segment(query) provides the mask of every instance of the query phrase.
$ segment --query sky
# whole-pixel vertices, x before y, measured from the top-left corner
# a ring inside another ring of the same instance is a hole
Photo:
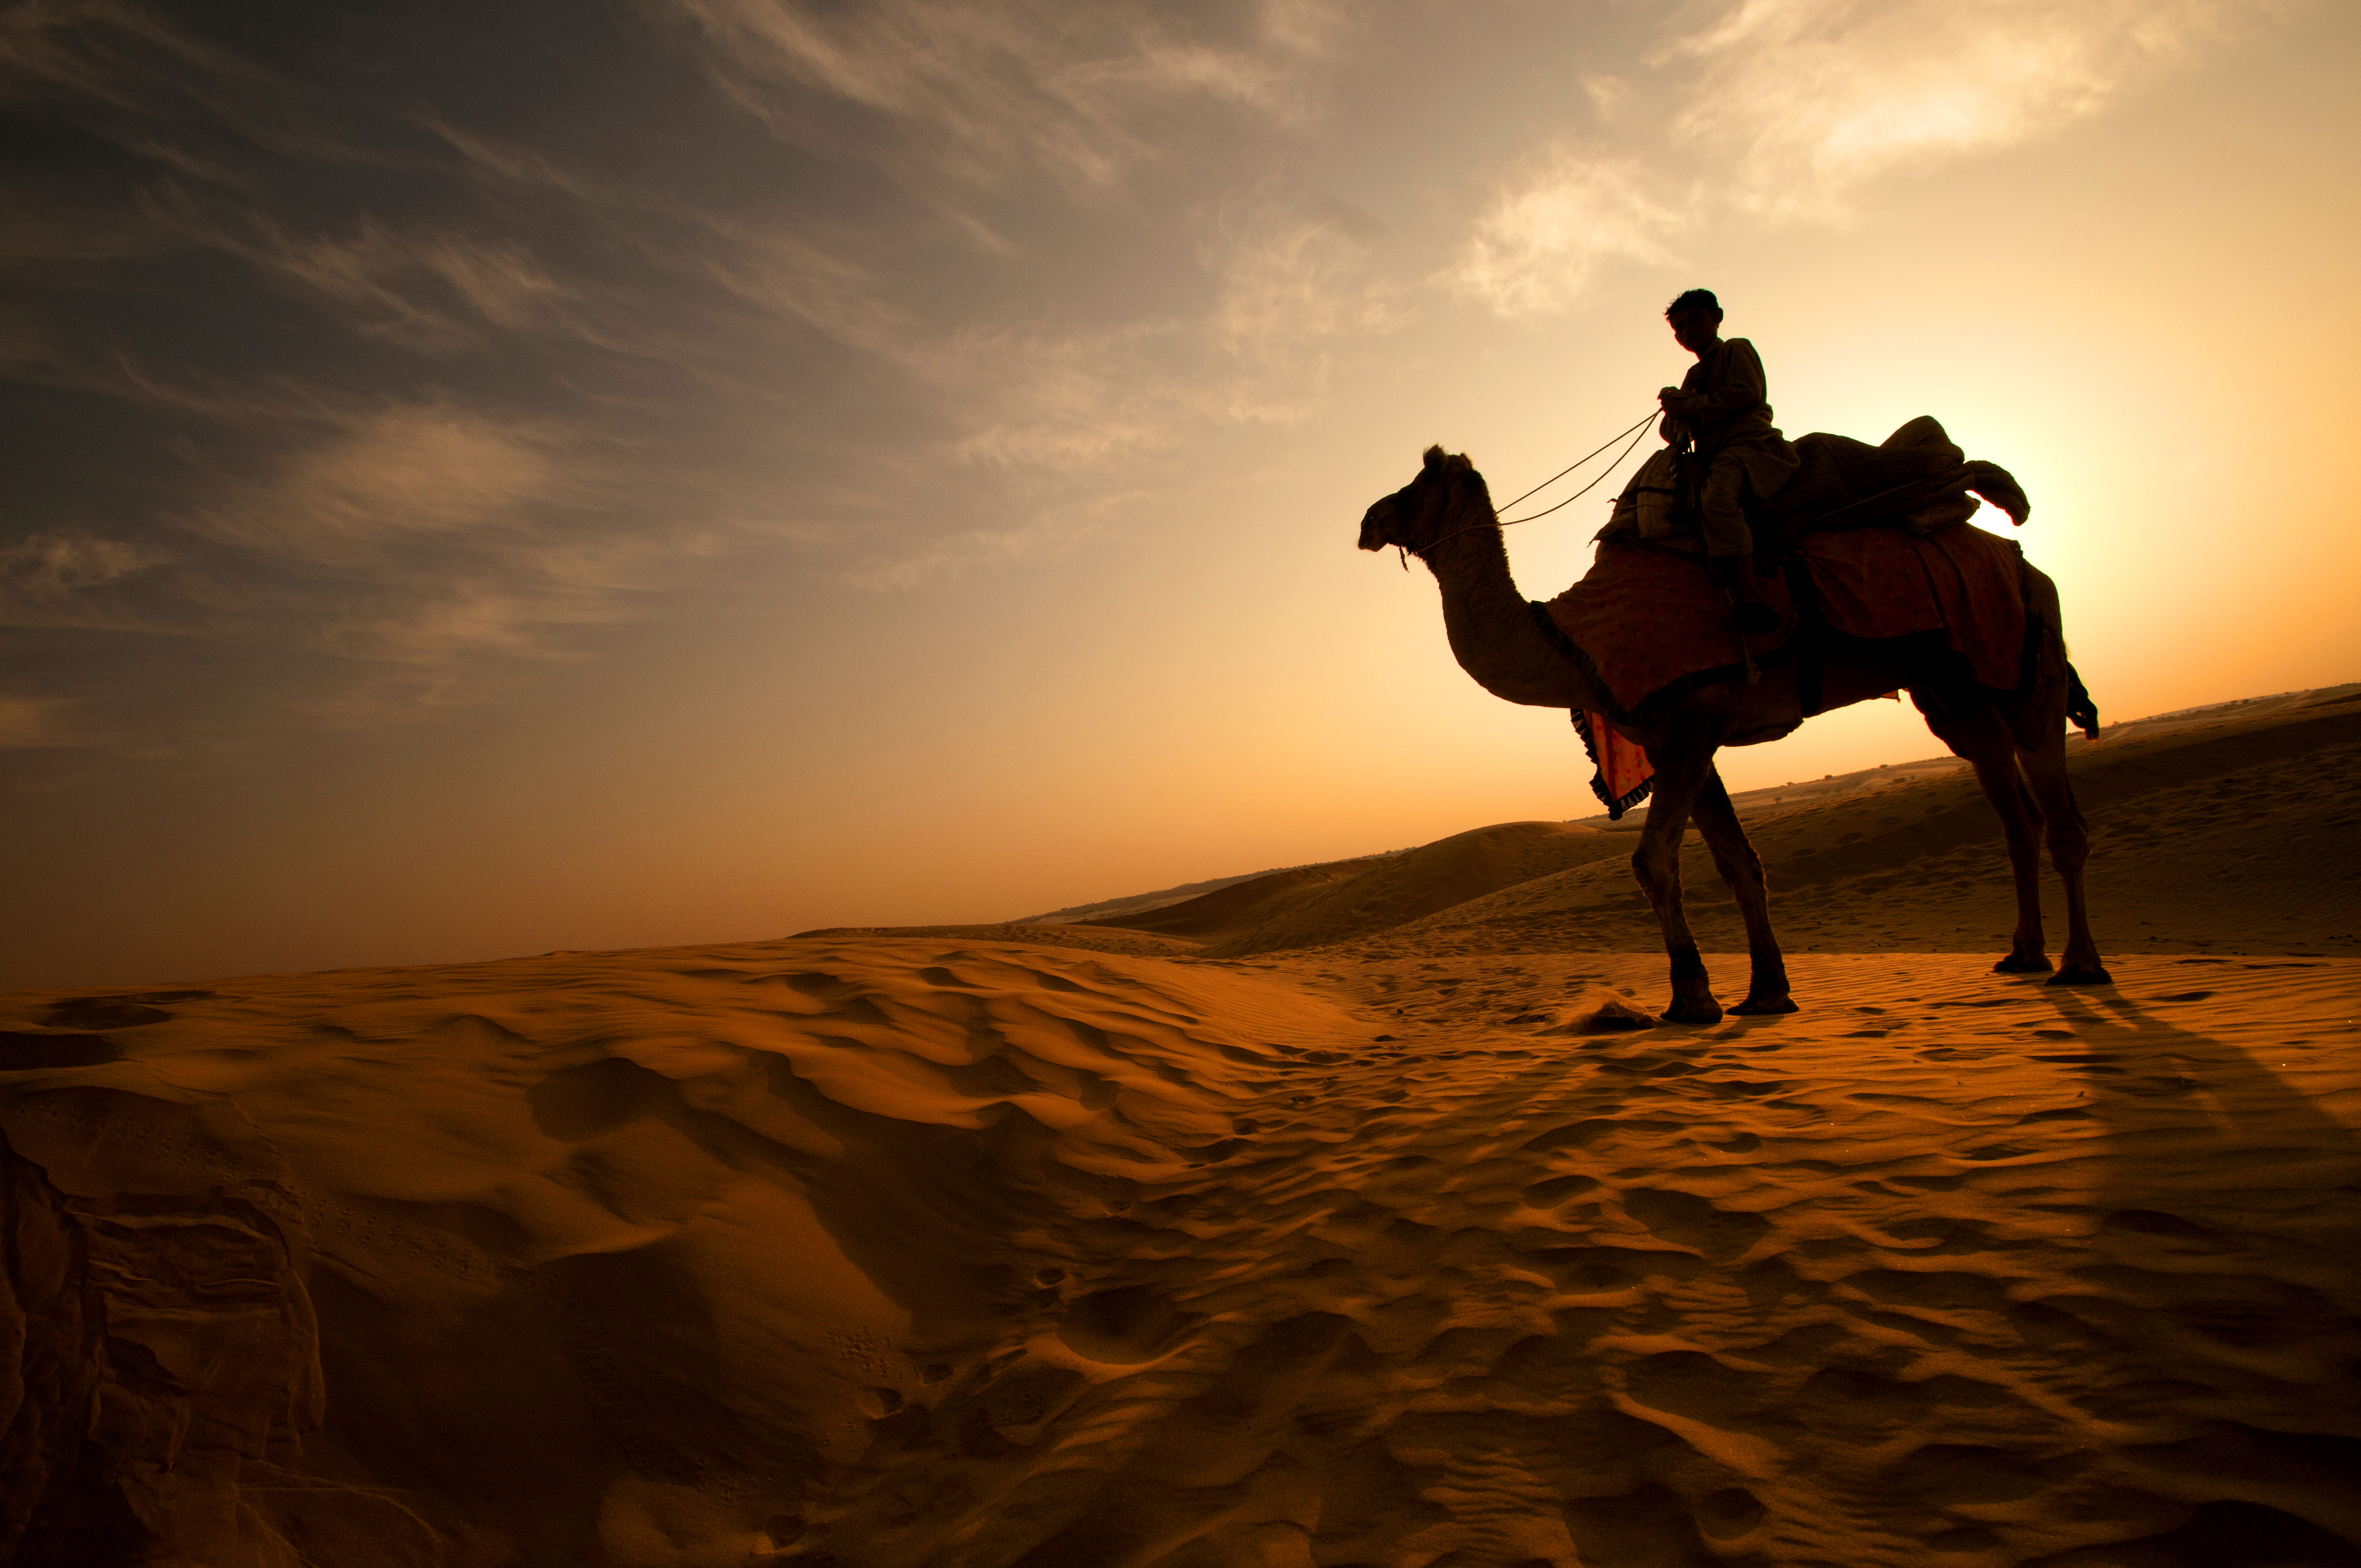
[[[1360,514],[1439,441],[1513,496],[1639,418],[1688,364],[1661,318],[1676,291],[1710,286],[1764,358],[1779,424],[1872,439],[1925,412],[2033,497],[2024,547],[2059,585],[2074,660],[2109,718],[2361,678],[2361,508],[2347,479],[2361,340],[2361,7],[2335,0],[1595,0],[1583,3],[678,0],[346,5],[8,0],[0,12],[0,985],[96,985],[778,937],[814,927],[992,921],[1186,882],[1415,845],[1491,822],[1591,816],[1587,764],[1565,716],[1494,700],[1452,663],[1431,577],[1352,548]],[[1908,705],[1870,703],[1720,760],[1734,790],[1939,753]],[[1509,539],[1520,587],[1545,599],[1580,576],[1620,477]]]

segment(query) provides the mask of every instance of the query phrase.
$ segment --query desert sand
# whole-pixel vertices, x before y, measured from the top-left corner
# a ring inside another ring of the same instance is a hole
[[[2074,990],[1989,972],[2012,918],[1996,827],[1960,768],[1932,762],[1740,797],[1769,869],[1802,1013],[1652,1027],[1664,962],[1625,864],[1637,821],[1499,824],[1411,850],[997,926],[830,931],[740,944],[0,996],[0,1168],[9,1188],[0,1366],[0,1561],[34,1564],[964,1568],[1633,1568],[1717,1563],[2188,1568],[2361,1563],[2361,692],[2347,687],[2117,728],[2073,754],[2096,845],[2089,885],[2114,985]],[[1686,874],[1700,936],[1733,946],[1736,917],[1698,856]],[[1729,952],[1708,956],[1726,997],[1743,975]]]

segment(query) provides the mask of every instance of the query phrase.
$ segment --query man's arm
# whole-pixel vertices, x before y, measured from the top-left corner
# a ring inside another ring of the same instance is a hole
[[[1667,412],[1688,422],[1693,427],[1710,430],[1733,416],[1767,406],[1767,383],[1761,359],[1748,339],[1728,339],[1717,352],[1720,363],[1714,367],[1712,387],[1703,391],[1676,394],[1663,400]]]
[[[1677,411],[1677,404],[1684,395],[1678,388],[1667,387],[1660,389],[1659,401],[1665,413],[1658,425],[1658,433],[1664,441],[1677,450],[1686,446],[1690,441],[1691,433],[1684,418]]]

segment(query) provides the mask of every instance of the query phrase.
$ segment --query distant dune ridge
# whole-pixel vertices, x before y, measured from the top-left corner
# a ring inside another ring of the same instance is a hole
[[[2361,686],[2230,704],[2112,727],[2099,744],[2069,746],[2078,800],[2100,827],[2089,873],[2094,908],[2113,916],[2103,936],[2113,951],[2232,943],[2252,952],[2312,948],[2361,952],[2361,820],[2350,781],[2361,775]],[[1648,950],[1661,944],[1655,923],[1627,867],[1644,810],[1620,822],[1510,823],[1462,833],[1413,850],[1225,880],[1194,898],[1078,922],[1182,939],[1208,956],[1237,956],[1377,938],[1387,931],[1455,950]],[[1771,879],[1782,937],[1794,948],[1945,949],[2006,932],[2013,895],[1997,824],[1962,762],[1946,757],[1745,793],[1735,798]],[[1693,834],[1683,863],[1693,923],[1710,945],[1743,949],[1735,906]]]
[[[2240,1568],[2361,1562],[2361,687],[2122,725],[2074,756],[2097,847],[2090,883],[2114,986],[2067,991],[1988,971],[2010,924],[2006,871],[1982,799],[1950,764],[1916,764],[1741,796],[1790,945],[1800,1014],[1691,1028],[1657,1023],[1662,950],[1627,869],[1631,823],[1505,823],[1406,851],[1107,901],[1080,921],[820,932],[772,941],[1,997],[0,1562],[49,1568],[684,1568],[774,1563],[821,1568],[1700,1568],[1700,1564]],[[1700,856],[1686,873],[1709,945],[1739,929]]]
[[[1487,894],[1630,851],[1628,839],[1577,824],[1524,821],[1474,830],[1386,859],[1363,870],[1355,862],[1279,872],[1145,915],[1101,919],[1094,924],[1155,931],[1196,939],[1210,956],[1228,956],[1323,945],[1407,924]]]

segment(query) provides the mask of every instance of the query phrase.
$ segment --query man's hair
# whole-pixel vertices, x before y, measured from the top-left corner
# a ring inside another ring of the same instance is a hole
[[[1716,296],[1711,291],[1699,288],[1686,291],[1675,298],[1667,307],[1664,313],[1667,319],[1678,313],[1694,307],[1710,310],[1718,321],[1725,314]]]

